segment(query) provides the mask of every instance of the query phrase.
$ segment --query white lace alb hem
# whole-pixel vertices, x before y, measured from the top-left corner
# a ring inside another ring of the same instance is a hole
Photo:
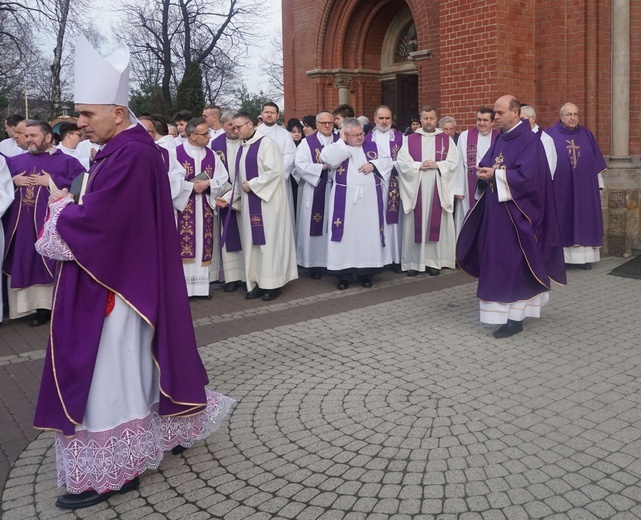
[[[201,413],[188,417],[161,417],[158,413],[158,403],[154,404],[149,415],[143,418],[126,422],[108,431],[92,432],[81,430],[70,438],[58,433],[55,441],[57,462],[58,486],[66,486],[68,493],[79,493],[91,489],[101,492],[120,489],[123,485],[148,469],[158,468],[165,452],[179,445],[189,447],[197,440],[204,439],[217,430],[235,402],[233,399],[207,389],[207,409]]]

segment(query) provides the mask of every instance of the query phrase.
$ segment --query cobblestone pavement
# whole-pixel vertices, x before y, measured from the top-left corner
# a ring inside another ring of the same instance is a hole
[[[475,284],[461,272],[449,272],[436,279],[421,277],[413,284],[405,277],[388,275],[372,290],[353,289],[338,293],[327,280],[316,295],[290,293],[270,306],[259,305],[232,307],[207,315],[209,302],[193,308],[200,339],[210,333],[214,339],[200,347],[214,388],[239,401],[222,430],[178,456],[166,456],[158,470],[145,472],[140,489],[86,510],[67,512],[52,506],[58,493],[52,433],[42,433],[25,447],[10,471],[2,497],[1,515],[4,520],[43,519],[263,519],[462,519],[641,519],[641,368],[640,335],[641,282],[606,275],[624,260],[606,258],[590,272],[570,270],[568,287],[555,287],[541,320],[526,320],[524,333],[502,341],[492,338],[492,328],[479,323]]]

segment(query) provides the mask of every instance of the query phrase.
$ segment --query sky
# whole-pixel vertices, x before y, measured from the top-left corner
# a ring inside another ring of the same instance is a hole
[[[281,6],[281,0],[259,0],[259,4],[263,9],[263,14],[260,18],[260,23],[251,31],[256,34],[266,35],[260,39],[249,49],[248,56],[243,58],[243,80],[250,92],[257,93],[261,90],[269,90],[267,78],[260,71],[261,56],[268,54],[270,50],[271,35],[277,31],[280,32],[282,27]],[[95,9],[91,15],[94,19],[96,27],[106,36],[110,35],[109,24],[116,20],[119,15],[116,10],[121,0],[104,0],[100,9]]]

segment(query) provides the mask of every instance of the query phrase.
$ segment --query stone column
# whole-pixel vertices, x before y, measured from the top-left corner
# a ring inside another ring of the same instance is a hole
[[[349,76],[336,75],[334,79],[335,86],[338,90],[338,104],[350,104],[349,90],[351,79]]]
[[[612,23],[612,122],[612,143],[611,160],[620,161],[629,161],[629,135],[630,121],[629,117],[630,103],[630,0],[613,0]]]

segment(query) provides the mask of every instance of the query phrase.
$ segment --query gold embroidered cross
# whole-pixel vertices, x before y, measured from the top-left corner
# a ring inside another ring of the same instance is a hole
[[[572,140],[566,140],[566,143],[568,143],[567,149],[569,154],[571,155],[571,161],[573,169],[576,169],[578,163],[578,159],[580,156],[580,146],[576,145],[573,138]]]
[[[313,220],[318,223],[322,221],[323,215],[321,213],[317,213],[313,216]]]
[[[342,223],[343,222],[339,219],[341,218],[337,218],[335,222],[334,220],[334,224],[336,227],[340,227]]]

